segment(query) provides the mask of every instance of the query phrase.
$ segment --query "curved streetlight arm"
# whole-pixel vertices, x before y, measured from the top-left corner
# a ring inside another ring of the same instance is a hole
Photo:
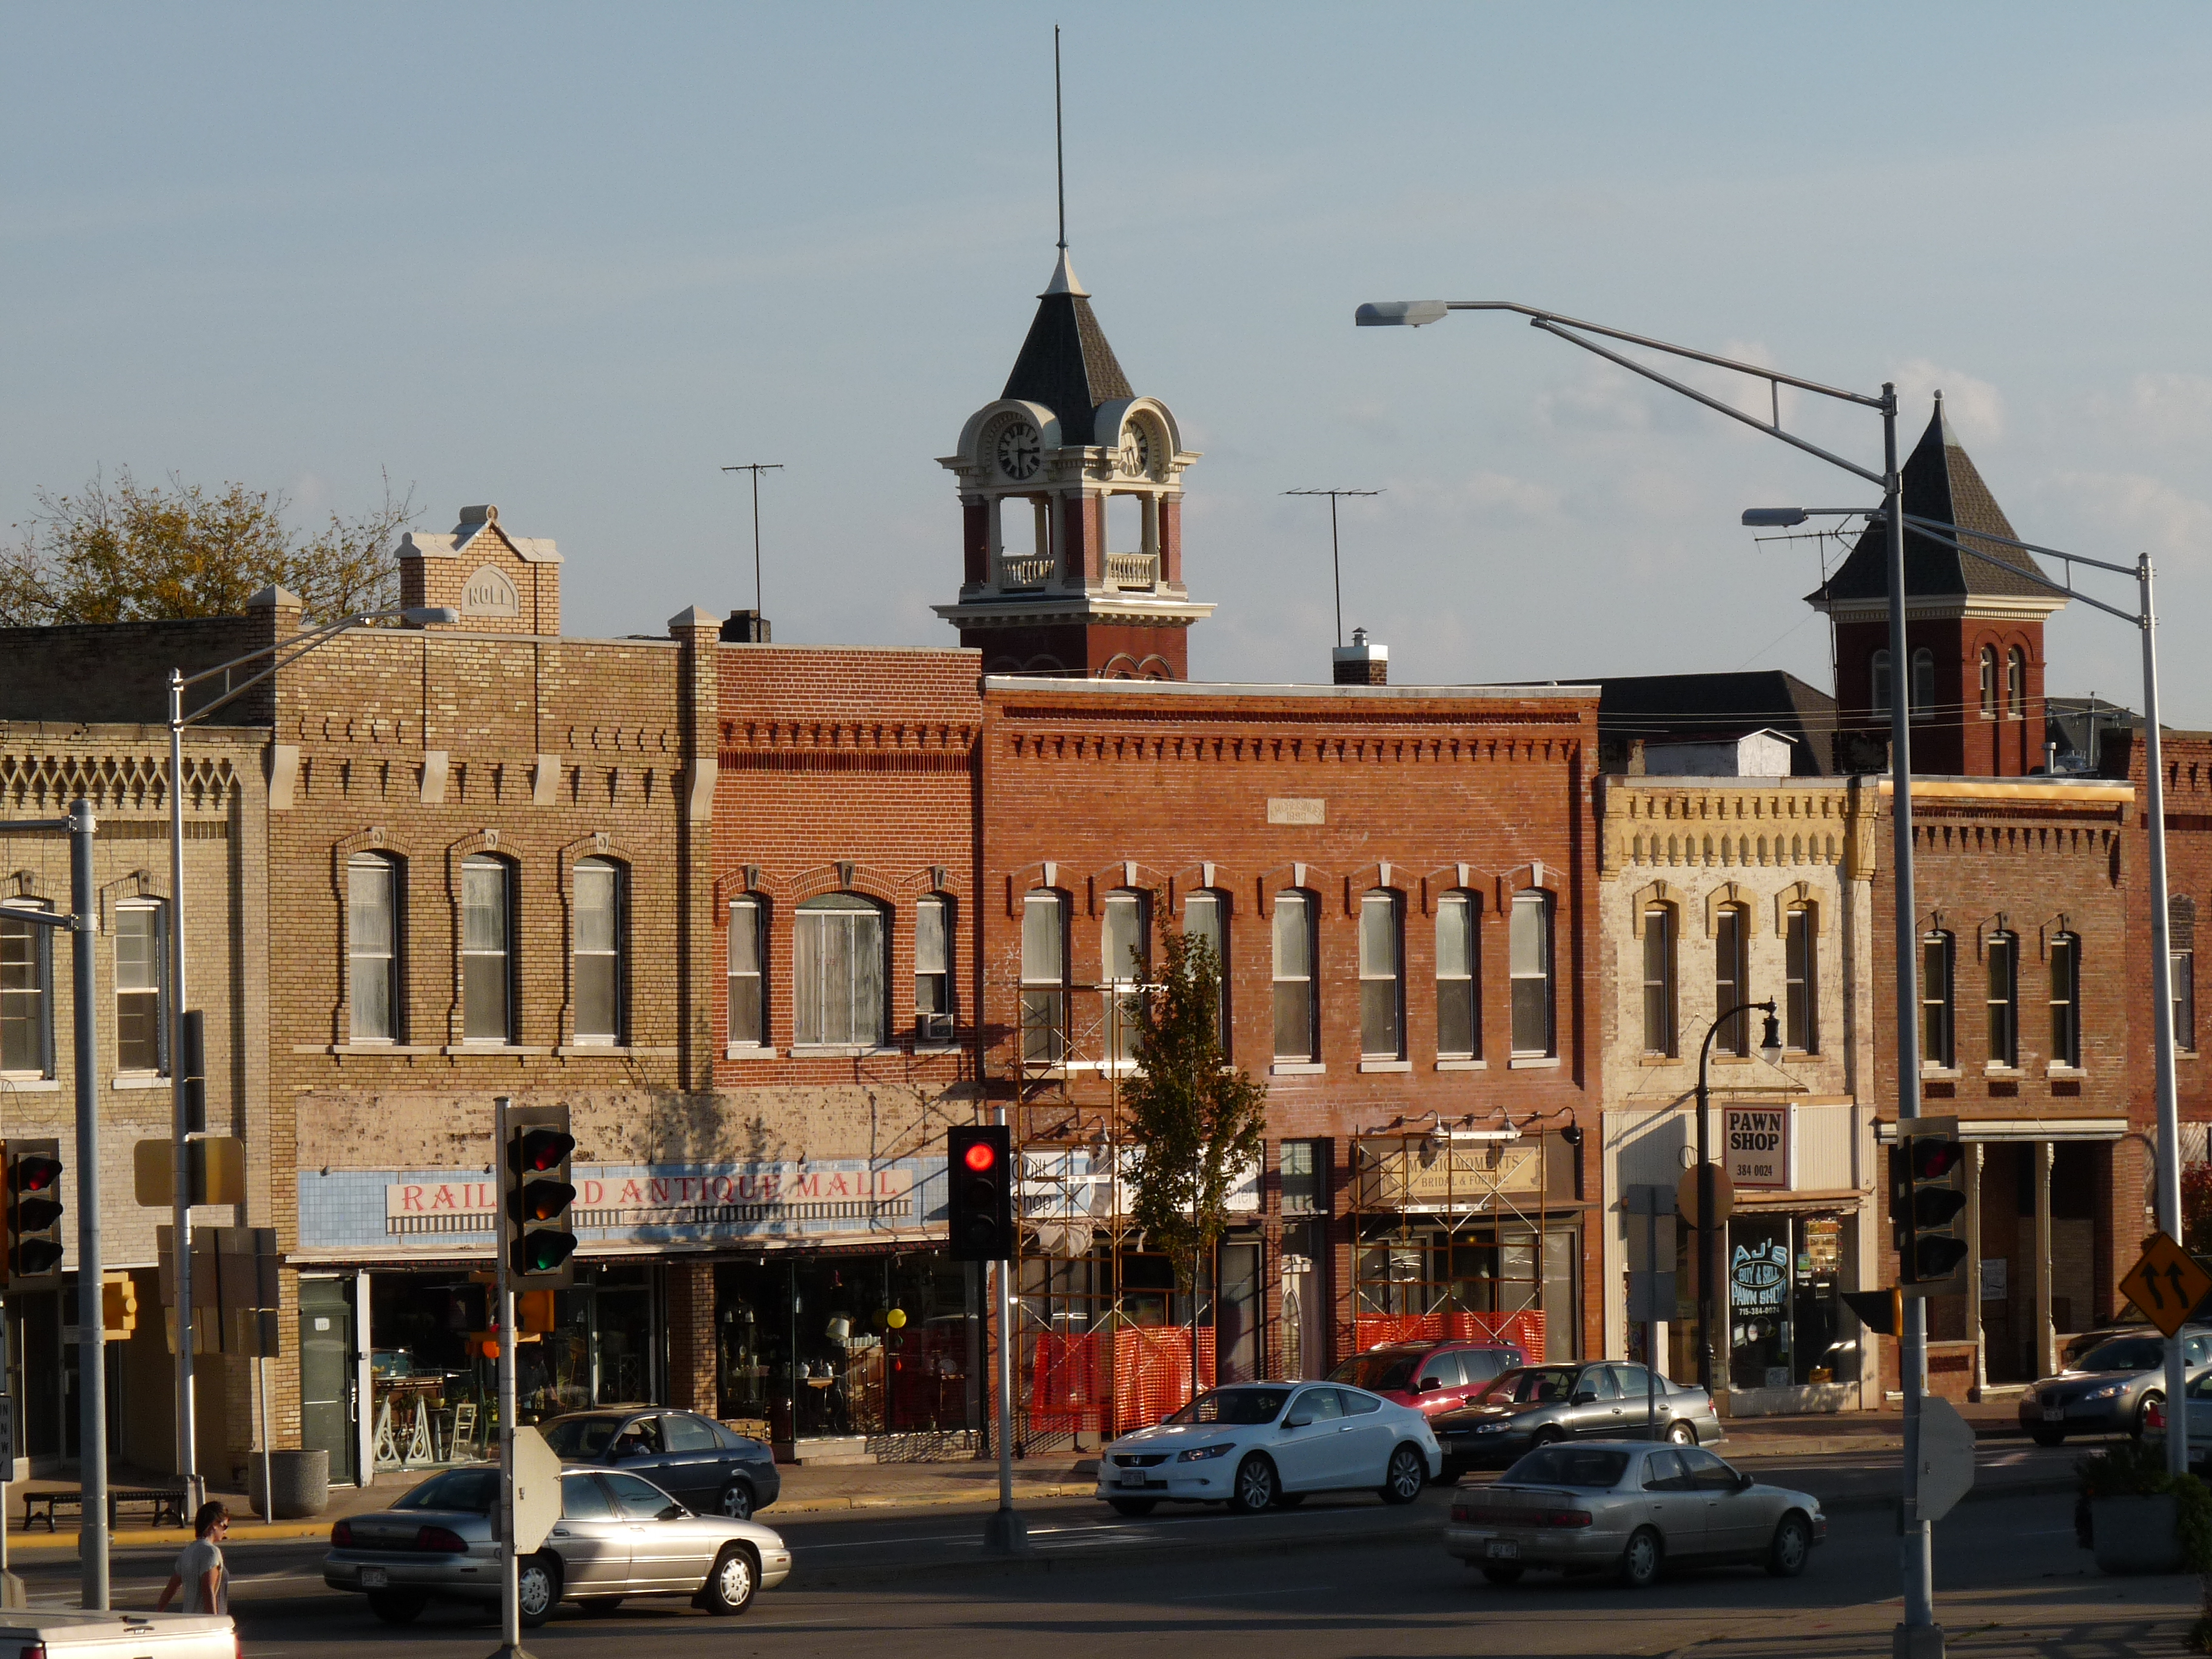
[[[366,613],[358,613],[189,675],[173,671],[171,723],[178,726],[198,721],[269,678],[340,633],[378,621],[396,618],[419,624],[457,623],[459,613],[449,607],[398,607]],[[281,653],[289,653],[242,683],[227,687],[222,696],[185,714],[182,708],[182,691],[189,687],[219,676],[227,677],[233,669]]]

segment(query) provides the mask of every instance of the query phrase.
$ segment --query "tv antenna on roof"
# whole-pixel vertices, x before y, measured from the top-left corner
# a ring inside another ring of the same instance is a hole
[[[751,474],[753,533],[756,573],[756,617],[763,613],[758,484],[762,472],[769,470],[783,470],[783,464],[766,464],[752,463],[723,466],[720,470],[726,473],[743,471]]]
[[[1337,512],[1337,504],[1339,497],[1370,497],[1385,492],[1378,489],[1305,489],[1284,491],[1285,495],[1326,496],[1330,500],[1332,540],[1332,558],[1335,597],[1336,643],[1340,647],[1343,644],[1343,629],[1341,611],[1341,588]]]

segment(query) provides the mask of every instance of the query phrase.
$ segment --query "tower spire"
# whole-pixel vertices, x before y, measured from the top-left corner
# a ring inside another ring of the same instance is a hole
[[[1064,154],[1064,125],[1062,107],[1060,51],[1060,27],[1056,22],[1054,28],[1055,158],[1058,210],[1058,247],[1061,254],[1060,270],[1067,273],[1066,253],[1068,245],[1066,232],[1066,210]]]

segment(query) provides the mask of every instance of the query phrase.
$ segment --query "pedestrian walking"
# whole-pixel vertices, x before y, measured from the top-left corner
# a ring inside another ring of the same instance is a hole
[[[188,1613],[226,1613],[228,1610],[228,1573],[220,1545],[227,1534],[230,1516],[226,1506],[219,1501],[210,1500],[201,1505],[194,1516],[194,1540],[181,1551],[157,1604],[156,1612],[167,1611],[180,1589],[185,1592],[181,1612]]]

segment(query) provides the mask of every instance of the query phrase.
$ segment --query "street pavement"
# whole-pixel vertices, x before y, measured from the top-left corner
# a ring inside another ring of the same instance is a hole
[[[1701,1659],[1850,1659],[1887,1654],[1896,1610],[1895,1455],[1870,1450],[1808,1458],[1740,1459],[1765,1479],[1814,1491],[1832,1510],[1831,1537],[1802,1579],[1779,1582],[1752,1569],[1681,1573],[1641,1595],[1599,1580],[1537,1577],[1498,1590],[1442,1553],[1438,1535],[1451,1498],[1441,1489],[1401,1510],[1362,1495],[1250,1518],[1183,1509],[1125,1521],[1090,1499],[1028,1502],[1036,1557],[1011,1564],[985,1555],[975,1515],[937,1510],[763,1516],[791,1540],[799,1565],[788,1587],[763,1594],[745,1617],[716,1620],[676,1602],[632,1601],[611,1615],[565,1614],[527,1639],[531,1650],[583,1659],[662,1652],[848,1656],[858,1644],[885,1659],[963,1659],[1049,1649],[1053,1659],[1127,1650],[1132,1643],[1203,1644],[1208,1659],[1362,1659],[1437,1655],[1546,1656],[1694,1654]],[[2071,1536],[2071,1454],[1997,1442],[1982,1447],[1978,1493],[1937,1528],[1938,1596],[1954,1650],[1999,1659],[2168,1652],[2197,1607],[2194,1580],[2101,1577]],[[234,1603],[250,1659],[387,1650],[416,1659],[477,1659],[495,1638],[495,1624],[459,1609],[434,1609],[404,1630],[376,1625],[358,1599],[321,1588],[319,1543],[275,1541],[232,1549]],[[168,1550],[121,1552],[114,1563],[118,1605],[148,1606],[168,1571]],[[35,1602],[71,1601],[75,1562],[43,1552],[18,1560]]]

